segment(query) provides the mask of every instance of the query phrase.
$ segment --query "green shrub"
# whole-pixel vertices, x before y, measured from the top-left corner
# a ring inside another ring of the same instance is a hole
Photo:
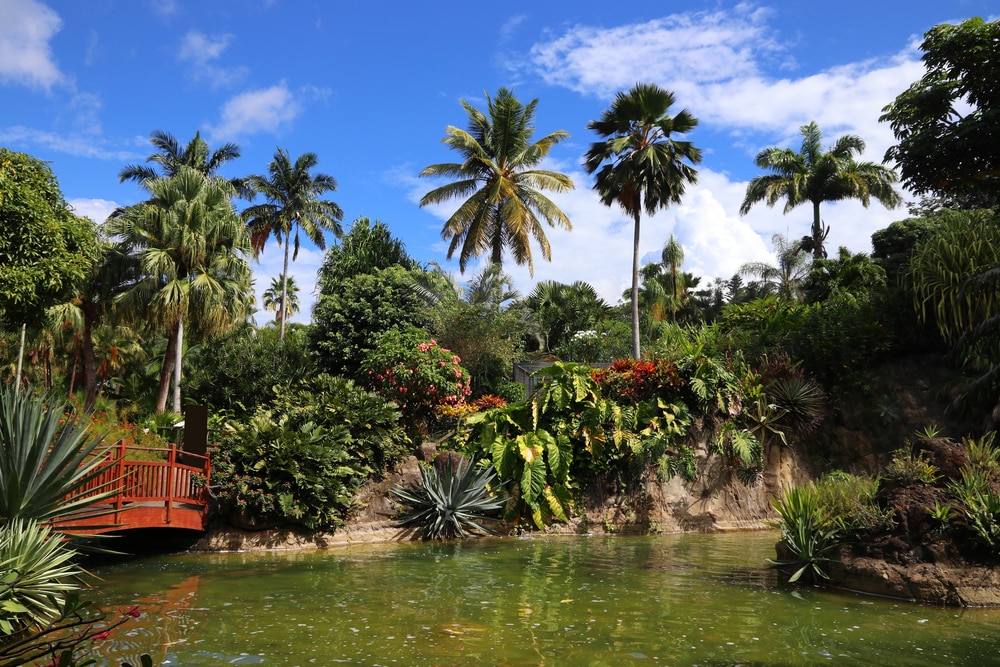
[[[960,479],[951,481],[948,485],[949,490],[960,503],[962,511],[977,540],[988,548],[995,554],[1000,554],[1000,495],[992,489],[989,473],[979,468],[971,467],[963,470]]]
[[[934,484],[938,477],[938,469],[928,460],[926,452],[913,452],[912,444],[894,451],[891,461],[885,470],[885,477],[905,484],[912,483],[919,483],[927,485]]]
[[[441,347],[422,330],[412,327],[404,330],[390,329],[377,337],[373,349],[364,358],[363,366],[367,386],[385,398],[396,402],[402,411],[405,422],[412,428],[415,435],[427,436],[437,409],[446,406],[451,407],[463,404],[471,392],[468,373],[461,365],[461,359],[449,350]]]
[[[247,422],[232,424],[222,444],[213,454],[212,486],[224,511],[234,511],[251,527],[279,523],[299,523],[311,528],[328,528],[341,525],[353,505],[353,495],[363,482],[373,475],[381,475],[407,451],[407,440],[398,426],[399,414],[393,404],[356,386],[349,380],[321,375],[297,387],[279,390],[272,410],[259,409]]]
[[[837,526],[845,536],[889,528],[893,511],[881,508],[876,501],[881,481],[879,477],[858,476],[838,471],[823,476],[815,485],[818,495],[818,502],[828,516],[832,517]]]

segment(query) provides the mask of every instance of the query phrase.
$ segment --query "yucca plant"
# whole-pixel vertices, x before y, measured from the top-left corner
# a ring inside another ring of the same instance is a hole
[[[490,487],[497,477],[492,465],[477,471],[468,459],[463,459],[456,464],[445,466],[444,470],[421,467],[422,486],[411,490],[394,487],[392,491],[410,511],[400,521],[400,525],[418,524],[427,539],[465,538],[478,531],[495,535],[495,531],[485,526],[481,522],[490,518],[490,513],[498,511],[504,504],[504,500],[493,496]]]
[[[814,485],[810,484],[790,488],[772,505],[782,519],[775,524],[781,531],[783,541],[793,558],[770,560],[772,564],[780,568],[797,568],[789,578],[789,583],[797,582],[805,575],[814,578],[830,579],[822,567],[822,563],[831,560],[825,555],[838,545],[839,532],[820,503],[820,495]]]
[[[96,486],[85,495],[73,495],[96,482],[103,471],[103,458],[94,455],[103,438],[87,435],[85,424],[67,415],[67,406],[28,390],[16,392],[9,386],[0,391],[0,520],[34,519],[41,523],[53,523],[61,519],[58,530],[72,533],[73,518],[78,520],[101,514],[93,506],[116,495],[119,479]]]

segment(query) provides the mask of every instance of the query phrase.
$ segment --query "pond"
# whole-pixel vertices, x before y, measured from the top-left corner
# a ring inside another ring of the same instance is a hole
[[[125,659],[149,651],[155,664],[188,667],[234,665],[565,665],[625,667],[635,665],[929,665],[993,664],[1000,653],[1000,610],[956,610],[783,584],[766,563],[778,536],[774,532],[697,535],[486,539],[471,542],[364,546],[295,553],[176,555],[140,559],[95,569],[102,579],[95,596],[110,607],[139,604],[144,616],[125,625],[98,648],[104,656]]]

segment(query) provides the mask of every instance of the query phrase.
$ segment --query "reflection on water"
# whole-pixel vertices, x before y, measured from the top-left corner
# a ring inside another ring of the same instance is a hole
[[[1000,652],[1000,610],[950,610],[808,588],[793,588],[780,583],[764,561],[773,554],[776,533],[598,538],[494,539],[464,543],[363,546],[314,552],[267,554],[180,555],[139,560],[102,569],[97,594],[108,606],[142,605],[143,617],[122,627],[115,638],[101,646],[102,656],[125,659],[148,651],[158,664],[188,667],[232,665],[614,665],[804,665],[828,662],[843,665],[897,665],[990,664]]]

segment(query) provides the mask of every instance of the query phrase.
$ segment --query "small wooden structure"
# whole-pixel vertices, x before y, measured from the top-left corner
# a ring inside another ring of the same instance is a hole
[[[165,448],[126,448],[125,440],[119,442],[105,451],[100,473],[83,489],[72,495],[70,499],[99,494],[111,489],[119,489],[114,497],[88,509],[97,509],[105,512],[100,515],[80,518],[68,517],[61,522],[67,531],[83,534],[97,534],[143,528],[174,528],[204,531],[206,522],[208,505],[208,482],[211,471],[208,451],[203,454],[179,451],[176,445]],[[126,453],[139,451],[165,453],[165,460],[147,461],[126,460]]]

